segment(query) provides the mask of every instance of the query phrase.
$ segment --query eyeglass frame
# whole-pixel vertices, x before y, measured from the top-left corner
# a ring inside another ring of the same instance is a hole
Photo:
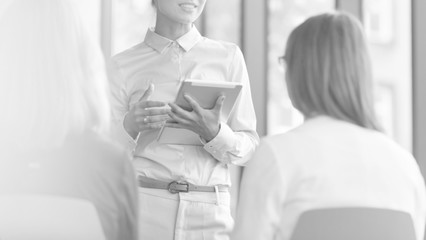
[[[284,72],[285,72],[286,67],[287,63],[287,59],[285,55],[281,55],[283,56],[279,56],[278,59],[277,59],[281,70]]]

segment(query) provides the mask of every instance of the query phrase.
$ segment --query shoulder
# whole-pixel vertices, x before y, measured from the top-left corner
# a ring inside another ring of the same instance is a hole
[[[230,42],[221,40],[217,40],[205,37],[204,36],[200,42],[202,44],[208,45],[211,47],[213,47],[228,50],[234,50],[238,48],[237,44]]]
[[[114,171],[121,169],[130,163],[129,158],[124,149],[114,142],[105,136],[94,133],[88,133],[81,136],[76,137],[70,140],[67,145],[70,151],[78,152],[79,158],[83,160],[89,166],[95,167],[99,165],[106,170],[110,169]]]
[[[266,136],[262,138],[259,147],[258,146],[259,151],[268,152],[276,160],[278,165],[285,165],[287,168],[293,165],[300,165],[305,159],[309,159],[314,156],[314,152],[323,147],[322,145],[323,141],[322,137],[324,134],[321,130],[321,124],[310,124],[306,122],[284,133]]]
[[[263,144],[267,145],[271,148],[274,148],[278,150],[282,150],[284,145],[287,150],[297,150],[293,147],[297,147],[298,145],[306,143],[308,141],[313,141],[309,137],[311,131],[315,132],[315,129],[309,129],[312,128],[304,123],[291,129],[286,132],[272,135],[265,137],[261,140]]]
[[[290,132],[278,134],[268,136],[261,138],[259,145],[256,150],[257,158],[265,159],[266,162],[272,160],[280,162],[283,157],[281,156],[286,156],[286,158],[294,153],[297,149],[298,136]]]
[[[142,42],[126,50],[115,55],[108,60],[108,69],[110,77],[110,81],[117,83],[122,83],[122,81],[126,82],[129,76],[131,76],[135,71],[139,71],[140,69],[144,69],[144,65],[151,55],[154,50],[148,46],[143,42]]]
[[[297,155],[297,152],[301,150],[302,143],[297,135],[291,132],[286,133],[278,134],[265,137],[261,139],[257,151],[259,154],[264,156],[267,155],[269,159],[274,159],[278,165],[283,164],[283,160],[287,164],[292,161],[292,156]]]
[[[211,49],[211,50],[223,52],[233,56],[242,53],[238,45],[234,43],[229,42],[220,40],[216,40],[205,37],[202,37],[204,38],[200,41],[201,47],[202,47],[206,49]]]
[[[124,165],[129,163],[129,158],[124,149],[116,143],[111,140],[110,140],[105,137],[97,135],[94,139],[93,139],[91,143],[93,147],[92,148],[96,153],[102,160],[103,161],[108,161],[113,165],[116,167],[120,166],[124,166]]]
[[[143,42],[141,42],[119,53],[118,53],[111,58],[111,61],[118,65],[118,66],[125,65],[127,62],[135,57],[142,55],[149,52],[154,51]]]
[[[376,132],[372,131],[370,135],[371,137],[366,139],[369,141],[369,145],[373,148],[382,149],[388,156],[396,161],[400,162],[401,165],[410,168],[415,168],[417,172],[418,165],[414,157],[411,152],[406,149],[394,140],[385,134],[380,132]]]

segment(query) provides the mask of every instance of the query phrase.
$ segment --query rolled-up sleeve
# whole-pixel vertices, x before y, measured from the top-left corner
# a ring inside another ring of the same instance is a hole
[[[229,65],[228,78],[233,82],[237,82],[242,83],[243,86],[242,91],[233,109],[227,122],[221,123],[221,127],[217,136],[209,142],[204,145],[204,149],[219,161],[226,164],[231,164],[244,166],[253,154],[259,142],[259,137],[256,131],[256,117],[252,100],[250,84],[246,65],[241,50],[234,44],[234,52],[230,66]]]

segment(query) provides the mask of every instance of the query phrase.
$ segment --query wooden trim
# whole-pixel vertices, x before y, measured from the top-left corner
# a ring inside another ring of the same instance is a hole
[[[250,79],[251,89],[257,120],[257,131],[260,136],[264,136],[266,134],[267,124],[267,67],[267,32],[268,28],[267,21],[267,0],[242,0],[241,23],[241,46],[245,59]],[[233,184],[232,195],[233,215],[236,216],[236,208],[238,201],[241,180],[244,170],[240,167],[231,166],[231,171],[233,174]]]
[[[426,0],[412,0],[412,31],[413,35],[412,40],[412,50],[413,72],[413,152],[420,166],[424,176],[426,176],[426,120],[426,105],[425,107],[426,99],[426,70],[425,66],[426,60],[426,29],[424,25],[426,21]]]
[[[257,118],[257,131],[260,136],[266,135],[267,111],[267,31],[268,27],[267,22],[267,0],[243,0],[242,17],[243,21],[242,28],[242,40],[241,44],[243,53],[244,53],[250,79],[253,99],[255,109]]]

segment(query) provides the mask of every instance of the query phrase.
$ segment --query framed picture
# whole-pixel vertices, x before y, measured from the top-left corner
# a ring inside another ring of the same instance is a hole
[[[393,0],[364,0],[362,3],[362,18],[364,25],[367,39],[372,43],[381,44],[388,44],[392,42],[394,37],[394,4]]]

